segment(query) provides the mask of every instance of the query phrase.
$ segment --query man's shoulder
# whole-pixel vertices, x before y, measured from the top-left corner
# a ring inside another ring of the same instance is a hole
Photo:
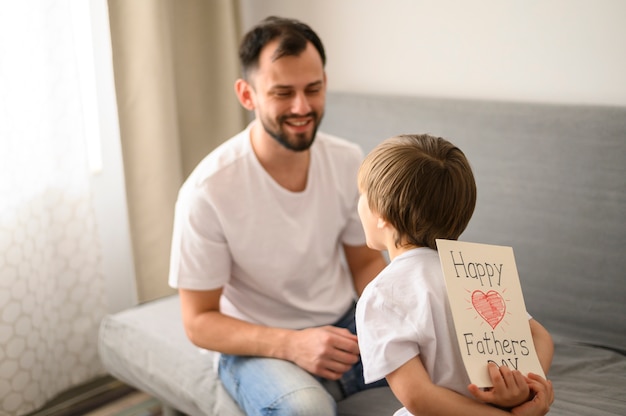
[[[226,140],[218,146],[200,161],[188,178],[187,182],[192,182],[197,185],[213,177],[231,169],[236,169],[236,165],[246,158],[250,150],[248,131],[245,130]]]

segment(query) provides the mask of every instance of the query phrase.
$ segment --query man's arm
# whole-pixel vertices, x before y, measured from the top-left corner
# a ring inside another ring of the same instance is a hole
[[[183,322],[186,333],[191,342],[200,347],[229,354],[240,355],[262,356],[282,358],[281,344],[288,335],[289,330],[265,327],[248,323],[244,321],[227,316],[219,312],[219,300],[223,289],[202,291],[179,289]]]
[[[347,263],[352,275],[355,289],[359,297],[369,282],[386,266],[386,262],[381,253],[366,246],[354,246],[344,245],[344,250]]]
[[[550,384],[542,384],[537,381],[537,385],[533,387],[536,394],[534,399],[509,412],[471,399],[446,388],[433,384],[420,359],[417,355],[386,377],[391,388],[398,399],[406,407],[408,411],[417,416],[449,416],[453,415],[476,416],[492,416],[505,415],[510,413],[528,415],[541,416],[546,414],[551,403],[552,392]]]
[[[356,337],[346,329],[329,326],[296,330],[269,327],[250,323],[222,314],[219,310],[219,300],[223,290],[198,291],[179,288],[183,324],[188,337],[195,346],[228,354],[270,357],[287,360],[316,375],[335,381],[358,360],[359,351]]]

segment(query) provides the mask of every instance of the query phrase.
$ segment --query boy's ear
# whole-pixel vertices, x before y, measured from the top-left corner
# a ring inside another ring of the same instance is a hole
[[[240,78],[235,83],[235,92],[238,99],[241,104],[246,110],[253,111],[255,108],[252,86],[245,80]]]
[[[385,228],[388,224],[386,220],[382,217],[380,216],[378,216],[377,223],[377,228],[381,229]]]

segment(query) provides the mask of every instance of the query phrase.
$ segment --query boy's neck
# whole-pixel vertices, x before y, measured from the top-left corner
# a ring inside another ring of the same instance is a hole
[[[388,252],[390,260],[392,260],[402,254],[410,250],[421,247],[417,246],[403,242],[397,246],[394,244],[388,247]]]

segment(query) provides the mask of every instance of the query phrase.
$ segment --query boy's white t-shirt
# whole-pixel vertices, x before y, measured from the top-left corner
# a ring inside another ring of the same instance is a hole
[[[418,354],[426,370],[434,384],[453,390],[468,397],[472,397],[467,388],[470,382],[459,351],[446,291],[445,284],[437,251],[427,248],[416,248],[403,253],[394,259],[365,289],[357,304],[356,313],[357,330],[366,384],[383,378],[400,367]],[[404,408],[396,414],[409,414]]]
[[[356,184],[357,171],[363,154],[357,145],[323,133],[318,133],[312,146],[309,172],[305,191],[294,193],[283,188],[264,170],[254,153],[250,141],[249,128],[227,141],[202,160],[181,188],[177,202],[172,245],[169,283],[171,287],[198,290],[224,289],[220,304],[222,313],[253,323],[295,329],[334,323],[346,312],[355,298],[353,281],[342,260],[342,244],[357,246],[365,244],[365,238],[357,213],[358,192]]]

